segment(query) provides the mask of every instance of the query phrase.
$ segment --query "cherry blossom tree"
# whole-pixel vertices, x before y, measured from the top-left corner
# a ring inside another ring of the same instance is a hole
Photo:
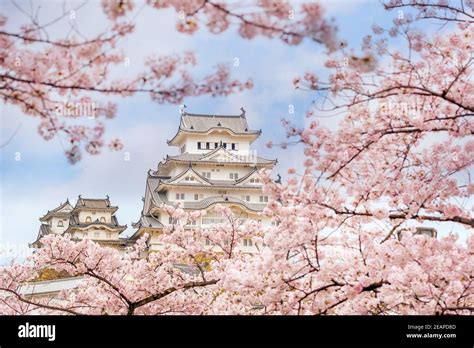
[[[224,65],[219,65],[214,72],[201,78],[193,76],[189,70],[197,64],[194,54],[190,52],[168,56],[151,57],[146,60],[143,71],[135,76],[117,78],[113,76],[124,76],[123,70],[127,63],[127,56],[117,48],[120,41],[133,34],[135,23],[132,14],[136,6],[134,1],[102,1],[103,12],[112,21],[109,29],[90,38],[84,38],[74,21],[84,4],[62,12],[59,16],[43,24],[38,17],[38,10],[29,13],[18,5],[19,10],[30,17],[30,21],[16,31],[7,30],[8,17],[0,14],[0,46],[2,50],[0,57],[1,68],[0,93],[3,102],[18,106],[25,115],[40,118],[38,131],[46,141],[56,137],[65,140],[62,144],[70,163],[76,163],[82,156],[81,146],[90,154],[98,154],[104,145],[104,121],[113,118],[117,112],[115,103],[106,100],[111,96],[128,97],[138,93],[148,93],[154,102],[180,104],[185,97],[202,95],[225,96],[252,87],[252,80],[242,81],[231,78],[229,69]],[[213,34],[220,34],[233,24],[238,25],[239,36],[250,39],[260,34],[269,38],[277,37],[289,44],[298,44],[306,37],[329,48],[334,49],[335,26],[324,19],[322,8],[317,4],[303,4],[298,11],[285,2],[275,1],[262,1],[243,12],[241,6],[205,0],[141,1],[143,6],[158,10],[174,8],[176,12],[176,31],[187,34],[195,33],[201,21]],[[59,22],[71,27],[70,34],[63,38],[53,39],[49,28]],[[123,149],[119,139],[112,139],[108,145],[113,150]],[[87,117],[94,121],[93,126],[82,120]]]
[[[256,222],[244,223],[226,207],[216,207],[226,218],[226,222],[207,229],[188,229],[183,227],[202,213],[186,213],[181,208],[168,207],[177,222],[168,228],[159,237],[164,249],[145,255],[147,236],[142,237],[125,255],[113,248],[101,247],[89,240],[73,241],[66,237],[50,235],[43,238],[43,247],[37,251],[27,263],[3,267],[0,271],[0,311],[5,314],[120,314],[124,315],[157,314],[448,314],[465,314],[472,311],[472,259],[474,239],[470,238],[465,246],[456,243],[456,237],[452,235],[440,240],[407,234],[402,240],[393,239],[381,244],[384,235],[378,229],[370,230],[363,224],[354,224],[341,235],[327,229],[328,220],[325,212],[304,204],[274,201],[268,206],[266,214],[278,216],[280,225],[264,229]],[[37,279],[39,271],[49,268],[82,279],[76,288],[61,291],[56,297],[30,296],[25,289]],[[251,253],[239,248],[243,238],[252,238],[256,249]],[[206,239],[211,243],[202,243]]]
[[[226,222],[213,226],[209,229],[188,229],[184,227],[203,213],[198,212],[186,213],[182,208],[166,207],[175,222],[159,236],[164,248],[160,252],[146,253],[148,236],[142,236],[125,254],[113,248],[102,247],[87,239],[75,241],[63,236],[49,235],[42,239],[43,247],[33,254],[29,262],[1,268],[0,275],[0,312],[14,314],[42,313],[89,314],[203,314],[222,310],[211,306],[220,295],[226,291],[219,283],[229,264],[229,259],[236,263],[249,259],[249,254],[238,250],[243,238],[255,231],[252,235],[256,241],[261,233],[256,227],[256,222],[249,222],[246,228],[238,217],[233,215],[228,208],[219,206],[215,208],[226,217]],[[73,289],[61,291],[59,295],[53,298],[32,298],[25,290],[30,283],[37,280],[42,271],[46,269],[76,277],[82,277],[81,283]],[[202,242],[206,239],[211,242],[211,247]],[[225,310],[231,313],[233,307]]]
[[[299,197],[348,219],[355,217],[368,218],[373,217],[379,221],[385,221],[390,227],[387,239],[409,220],[459,223],[469,229],[474,227],[472,215],[472,196],[474,188],[470,175],[473,163],[474,106],[472,72],[474,62],[472,54],[473,26],[469,20],[457,23],[450,33],[429,35],[412,27],[414,19],[407,14],[404,19],[396,18],[394,27],[387,30],[374,25],[373,31],[378,39],[368,36],[364,41],[362,58],[353,55],[328,60],[326,66],[334,71],[327,81],[320,81],[316,75],[309,72],[303,77],[295,79],[296,86],[318,93],[314,108],[307,113],[312,120],[307,128],[299,129],[286,122],[289,137],[295,136],[304,144],[307,157],[305,174],[318,173],[311,189]],[[329,113],[345,112],[337,131],[331,131],[321,125],[316,118],[320,112]],[[407,43],[403,50],[389,49],[384,32],[391,36],[401,36]],[[425,9],[420,17],[427,15]]]
[[[386,4],[387,9],[408,7],[416,12],[398,13],[392,28],[386,29],[373,25],[374,36],[364,38],[360,55],[341,51],[327,61],[326,67],[334,71],[325,82],[311,71],[293,81],[298,88],[317,93],[313,110],[308,111],[309,124],[303,130],[284,120],[288,136],[303,144],[305,156],[304,173],[289,169],[290,178],[283,186],[267,182],[275,200],[269,207],[272,214],[287,225],[268,235],[268,242],[284,241],[293,245],[292,253],[282,251],[277,260],[296,258],[298,266],[288,278],[295,290],[281,305],[289,312],[296,310],[303,313],[328,313],[328,304],[332,313],[443,313],[468,313],[473,311],[472,261],[472,233],[464,246],[455,244],[456,236],[451,235],[438,241],[405,236],[418,224],[425,222],[449,223],[464,227],[470,234],[474,226],[472,198],[473,132],[472,34],[472,1],[455,8],[440,2],[411,2],[393,1]],[[454,23],[448,32],[429,34],[415,28],[416,20],[440,19],[444,25]],[[338,130],[332,130],[322,125],[317,116],[341,115]],[[325,252],[325,243],[339,246],[341,253],[330,267],[324,267],[320,260],[339,255],[335,251]],[[407,44],[400,51],[389,47],[389,38],[400,36]],[[352,283],[356,290],[367,295],[353,298],[347,285]],[[459,255],[460,250],[468,268],[452,263]],[[338,280],[340,276],[352,280],[347,283]],[[330,276],[318,281],[328,271]],[[329,299],[320,293],[331,294]],[[289,142],[281,144],[284,149]],[[329,271],[334,265],[335,273]]]

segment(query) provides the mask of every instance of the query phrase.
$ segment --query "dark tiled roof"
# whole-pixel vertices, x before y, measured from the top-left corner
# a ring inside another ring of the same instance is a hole
[[[44,236],[48,234],[53,233],[49,225],[45,224],[41,224],[39,230],[39,234],[42,236]]]
[[[205,132],[212,128],[221,127],[229,129],[236,133],[246,133],[257,132],[249,130],[247,121],[244,115],[223,115],[201,114],[183,112],[181,116],[180,129],[185,130],[199,132]]]
[[[34,246],[39,243],[41,238],[46,235],[53,233],[49,225],[47,224],[41,224],[39,228],[39,229],[36,240],[32,243],[31,242],[30,246]]]
[[[145,213],[147,213],[150,207],[148,203],[153,203],[154,206],[160,206],[161,204],[165,204],[169,205],[170,203],[167,198],[165,193],[160,193],[155,190],[159,186],[160,180],[152,177],[148,177],[147,182],[147,191],[145,197],[145,204],[144,209]]]
[[[244,112],[239,115],[225,115],[199,114],[182,112],[181,116],[180,125],[177,133],[167,144],[171,144],[181,131],[188,132],[202,133],[214,129],[225,129],[237,134],[247,134],[257,136],[262,132],[259,130],[250,130]]]

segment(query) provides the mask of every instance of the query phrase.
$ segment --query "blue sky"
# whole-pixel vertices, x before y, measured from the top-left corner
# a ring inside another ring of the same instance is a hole
[[[167,153],[175,154],[177,149],[168,147],[165,141],[173,136],[178,126],[179,114],[177,105],[162,105],[152,102],[147,95],[138,95],[123,99],[107,99],[118,102],[118,116],[106,124],[108,138],[122,138],[132,160],[124,162],[123,153],[112,153],[106,150],[99,156],[85,156],[82,161],[73,166],[66,161],[61,144],[56,140],[46,142],[36,133],[38,119],[22,116],[18,108],[0,104],[2,144],[20,124],[20,129],[11,142],[1,150],[0,235],[1,244],[20,249],[35,239],[39,224],[38,218],[68,198],[74,202],[79,194],[89,197],[105,197],[108,193],[113,203],[120,206],[117,215],[120,222],[129,226],[127,234],[131,233],[131,221],[136,221],[140,214],[147,170],[154,167]],[[130,73],[138,71],[144,58],[153,53],[159,55],[193,50],[197,55],[198,67],[192,71],[198,76],[209,73],[216,64],[225,63],[231,67],[235,57],[239,58],[240,66],[231,68],[233,76],[245,80],[252,77],[255,85],[252,90],[226,97],[206,97],[188,98],[185,102],[189,112],[235,114],[244,106],[251,128],[263,129],[263,135],[254,145],[260,156],[279,159],[275,172],[284,174],[289,166],[300,167],[303,155],[300,147],[294,147],[287,150],[267,149],[264,144],[271,139],[277,142],[285,137],[280,122],[281,117],[287,117],[302,125],[305,115],[314,97],[310,93],[295,90],[292,85],[293,78],[308,71],[321,72],[325,57],[324,47],[307,42],[295,47],[289,47],[277,40],[258,38],[250,41],[240,38],[233,28],[218,37],[203,29],[191,36],[178,33],[174,28],[176,13],[172,11],[157,11],[146,7],[137,18],[136,32],[119,45],[131,60]],[[339,36],[347,41],[351,47],[358,47],[362,37],[370,32],[370,27],[375,21],[382,26],[389,26],[397,12],[386,13],[378,1],[354,0],[323,1],[330,16],[334,16],[339,27]],[[107,24],[100,11],[100,3],[96,0],[77,13],[78,27],[86,33],[92,33]],[[14,30],[26,18],[7,1],[1,1],[0,12],[9,16],[8,28]],[[45,19],[60,8],[61,1],[32,1],[42,6]],[[293,104],[296,112],[292,115],[288,114],[288,104]],[[59,24],[52,35],[63,33]],[[15,161],[16,152],[21,153],[21,161]],[[67,2],[72,7],[74,2]]]

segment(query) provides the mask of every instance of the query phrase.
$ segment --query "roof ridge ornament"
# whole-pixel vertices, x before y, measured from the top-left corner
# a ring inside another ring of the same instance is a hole
[[[282,178],[280,174],[277,174],[277,181],[276,179],[275,183],[280,184],[281,184],[282,180]]]
[[[245,117],[246,113],[246,109],[245,111],[244,107],[242,107],[240,108],[241,114],[240,116]]]

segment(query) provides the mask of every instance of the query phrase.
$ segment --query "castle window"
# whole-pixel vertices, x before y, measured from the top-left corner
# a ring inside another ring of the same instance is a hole
[[[64,225],[63,226],[63,221],[61,220],[59,220],[57,226],[58,227],[63,227]]]
[[[202,176],[205,178],[210,179],[211,175],[211,172],[202,172]]]
[[[231,149],[234,150],[238,150],[238,143],[232,143],[231,145]]]
[[[223,148],[226,149],[227,147],[227,143],[223,143]]]
[[[202,149],[202,144],[203,143],[199,142],[197,144],[198,149]]]
[[[185,198],[185,194],[183,193],[176,193],[176,200],[184,200]]]
[[[217,141],[216,143],[215,141],[214,146],[215,149],[219,147],[219,145]]]
[[[177,219],[172,217],[173,216],[170,216],[168,222],[169,220],[169,224],[175,224],[177,223]]]
[[[194,194],[194,200],[197,200],[195,201],[199,200],[199,195],[198,194]]]
[[[106,222],[105,217],[101,217],[100,220],[101,223],[105,223]]]
[[[207,238],[206,238],[205,243],[208,247],[209,246],[211,245],[211,241]]]
[[[187,152],[186,151],[186,145],[183,145],[181,148],[181,153]]]
[[[260,202],[268,202],[268,196],[260,196]]]
[[[206,142],[206,149],[210,149],[210,143],[208,142]]]
[[[238,178],[238,173],[229,173],[230,180],[231,179],[237,180]]]
[[[92,220],[90,216],[89,216],[87,217],[86,218],[86,222],[88,223],[92,222]]]
[[[244,238],[243,241],[243,245],[247,247],[251,247],[253,244],[252,240],[249,238]]]
[[[250,202],[250,197],[248,194],[246,197],[245,195],[245,200],[248,202]]]

